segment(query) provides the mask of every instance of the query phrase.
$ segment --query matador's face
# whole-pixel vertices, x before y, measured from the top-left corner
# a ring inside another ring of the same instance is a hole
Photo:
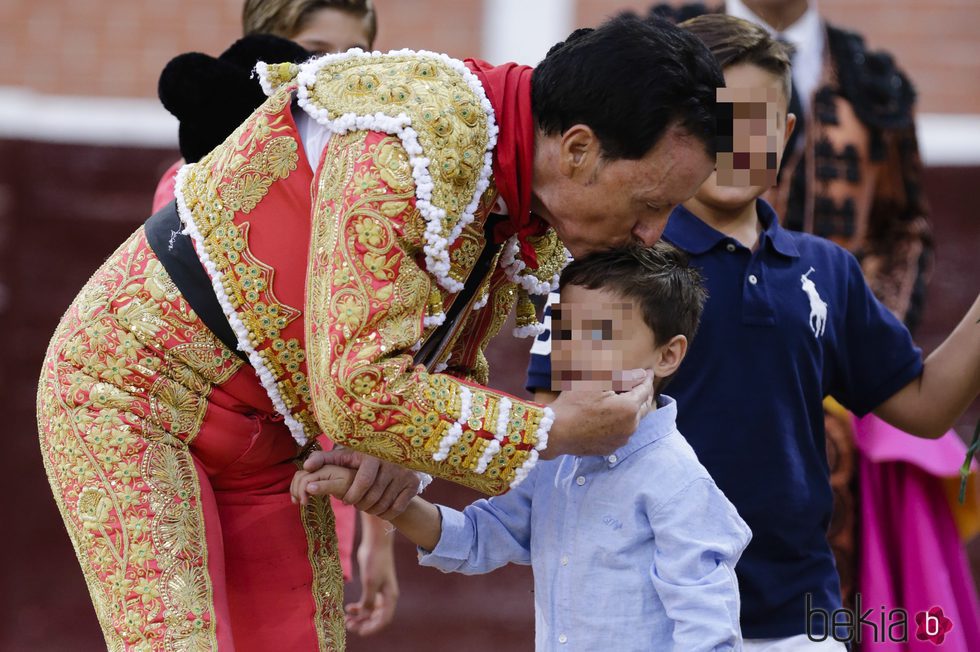
[[[541,216],[552,225],[567,248],[576,257],[638,241],[648,246],[659,240],[672,209],[692,196],[714,168],[714,161],[706,152],[703,143],[679,127],[671,127],[645,156],[637,160],[603,158],[598,138],[590,140],[588,134],[578,137],[573,133],[576,128],[589,129],[579,126],[569,129],[562,137],[554,166],[556,170],[555,178],[547,185],[535,189],[544,212]]]

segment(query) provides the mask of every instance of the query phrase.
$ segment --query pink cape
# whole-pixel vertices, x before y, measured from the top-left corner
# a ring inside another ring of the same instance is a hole
[[[957,476],[965,456],[966,447],[953,430],[936,441],[921,439],[904,433],[872,415],[854,421],[855,438],[859,459],[861,525],[859,587],[863,609],[874,608],[873,619],[880,619],[881,609],[905,608],[908,613],[908,642],[869,642],[871,631],[865,626],[862,649],[886,652],[931,652],[938,648],[932,642],[916,640],[916,613],[938,606],[954,624],[939,648],[945,652],[967,652],[980,649],[980,606],[970,569],[942,483],[942,478]]]

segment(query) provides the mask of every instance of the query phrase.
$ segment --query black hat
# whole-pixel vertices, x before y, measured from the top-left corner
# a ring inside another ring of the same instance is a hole
[[[179,148],[186,162],[196,162],[226,139],[266,98],[257,78],[253,77],[253,68],[259,60],[271,63],[302,62],[312,55],[293,41],[267,34],[253,34],[238,40],[217,58],[198,52],[182,54],[171,60],[162,71],[158,86],[158,95],[165,108],[179,120]]]

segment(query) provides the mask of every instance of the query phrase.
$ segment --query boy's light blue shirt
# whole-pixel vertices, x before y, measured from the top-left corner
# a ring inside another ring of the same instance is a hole
[[[659,408],[645,417],[627,444],[609,457],[562,457],[538,463],[521,485],[499,497],[476,501],[462,512],[441,506],[443,535],[433,552],[420,551],[420,563],[448,572],[484,573],[509,563],[532,564],[535,586],[536,650],[615,650],[619,652],[661,650],[740,650],[739,599],[734,567],[752,534],[676,428],[676,404],[670,397],[660,396]]]

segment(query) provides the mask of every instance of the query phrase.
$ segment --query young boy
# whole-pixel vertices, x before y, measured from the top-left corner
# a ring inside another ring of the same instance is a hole
[[[717,170],[693,198],[673,212],[663,237],[687,253],[706,278],[708,295],[698,339],[670,388],[679,405],[678,424],[702,462],[753,530],[753,538],[737,566],[742,602],[741,622],[746,651],[843,650],[842,641],[854,638],[854,627],[829,631],[826,615],[841,607],[839,581],[826,535],[832,508],[821,401],[829,394],[857,414],[872,412],[905,431],[929,438],[943,434],[980,391],[980,299],[942,346],[925,361],[900,322],[877,301],[865,283],[857,260],[828,240],[781,229],[770,206],[758,198],[773,182],[795,116],[786,115],[791,66],[785,48],[757,26],[728,16],[710,14],[683,24],[706,43],[723,67],[727,87],[719,90],[719,107],[733,127],[718,145]],[[547,388],[551,379],[545,333],[534,346],[528,381],[529,388]]]
[[[740,650],[738,590],[733,568],[751,533],[675,427],[676,405],[670,397],[660,394],[652,411],[643,419],[627,444],[608,457],[562,457],[538,463],[519,486],[504,495],[475,503],[460,512],[415,497],[405,512],[390,521],[421,549],[420,563],[449,572],[484,573],[509,563],[533,565],[536,612],[536,649],[594,651],[613,643],[616,651],[683,650]],[[696,329],[705,295],[697,273],[688,266],[684,254],[662,242],[650,249],[630,248],[601,253],[572,263],[562,275],[563,301],[555,310],[557,383],[566,389],[611,390],[618,385],[620,371],[639,367],[652,370],[655,389],[678,368]],[[310,494],[344,495],[354,472],[331,465],[310,473],[301,470],[293,481],[293,495],[302,501]]]

